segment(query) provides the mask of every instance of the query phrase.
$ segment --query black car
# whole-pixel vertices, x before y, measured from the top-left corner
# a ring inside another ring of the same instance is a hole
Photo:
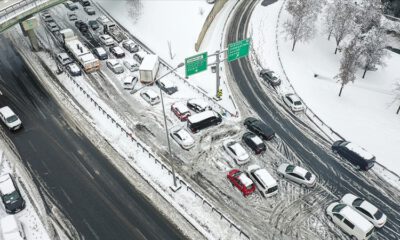
[[[141,57],[140,54],[136,53],[133,55],[133,59],[140,64],[141,62],[142,64],[143,59],[142,55]]]
[[[169,95],[171,95],[178,91],[178,89],[176,85],[175,85],[171,82],[166,79],[163,79],[156,82],[156,83],[159,87],[160,88]]]
[[[25,202],[21,195],[21,194],[12,177],[10,174],[5,174],[0,177],[0,192],[3,204],[4,204],[6,212],[10,214],[14,214],[19,212],[25,208]]]
[[[76,22],[75,20],[75,25],[79,30],[80,32],[84,33],[88,32],[88,25],[81,20],[77,20]]]
[[[255,134],[251,132],[246,132],[242,137],[243,142],[255,152],[255,154],[259,154],[265,151],[266,151],[266,146],[265,144],[260,137]]]
[[[358,146],[353,143],[347,141],[341,140],[334,142],[332,146],[332,151],[337,154],[344,158],[354,165],[358,170],[364,170],[366,171],[373,167],[375,162],[375,156],[374,156],[361,147]]]
[[[99,58],[97,59],[104,60],[108,59],[108,55],[105,49],[101,47],[96,47],[98,48],[93,49],[93,53]]]
[[[281,80],[275,76],[274,77],[274,72],[266,69],[264,69],[260,71],[260,77],[271,85],[274,86],[279,86],[281,84]]]
[[[88,23],[90,27],[94,30],[97,30],[99,27],[99,25],[97,21],[95,20],[90,20]]]
[[[208,103],[200,99],[191,99],[187,101],[187,107],[193,111],[197,113],[202,112],[207,110],[211,110],[211,108]]]
[[[250,131],[256,134],[264,140],[272,140],[275,136],[275,132],[268,126],[263,122],[257,119],[250,117],[245,119],[244,124]]]
[[[91,5],[89,0],[79,0],[80,4],[85,7],[88,6],[90,6]]]

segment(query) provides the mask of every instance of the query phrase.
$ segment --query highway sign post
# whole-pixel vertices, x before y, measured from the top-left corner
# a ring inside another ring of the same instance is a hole
[[[237,42],[231,43],[228,46],[228,62],[230,62],[240,58],[248,56],[250,47],[250,39],[245,39]]]
[[[186,77],[206,70],[208,65],[208,61],[207,63],[208,57],[207,52],[205,52],[200,54],[189,57],[185,59],[185,69]]]

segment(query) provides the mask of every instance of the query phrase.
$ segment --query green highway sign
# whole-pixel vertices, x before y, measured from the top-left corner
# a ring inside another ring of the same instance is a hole
[[[205,52],[200,54],[189,57],[185,59],[185,67],[186,77],[198,73],[207,69],[207,63],[208,65],[207,59],[208,57],[207,52]]]
[[[230,62],[240,58],[243,57],[247,56],[249,53],[250,43],[250,39],[245,39],[237,42],[231,43],[228,46],[228,62]]]

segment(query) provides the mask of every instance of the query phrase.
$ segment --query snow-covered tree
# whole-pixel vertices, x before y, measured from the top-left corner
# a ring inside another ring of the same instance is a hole
[[[383,6],[381,0],[362,0],[360,6],[360,11],[358,11],[358,13],[357,20],[361,27],[361,31],[364,33],[371,29],[373,27],[380,27],[381,23],[381,19],[383,11]]]
[[[359,61],[359,60],[361,53],[362,47],[359,42],[359,39],[355,36],[348,45],[344,48],[343,55],[341,60],[339,74],[335,76],[335,77],[341,85],[339,96],[340,98],[344,86],[350,82],[354,82],[356,78],[355,75]]]
[[[294,50],[295,46],[298,41],[307,41],[312,38],[315,32],[315,23],[320,12],[322,8],[324,1],[322,0],[288,0],[286,7],[286,9],[289,13],[291,15],[291,19],[287,20],[284,25],[285,31],[288,37],[293,40],[292,51]]]
[[[127,4],[128,12],[129,16],[135,21],[137,21],[139,16],[140,16],[141,12],[141,11],[143,7],[141,0],[129,0],[125,3]]]
[[[325,21],[327,28],[327,32],[329,33],[328,40],[332,34],[335,38],[336,44],[335,53],[336,55],[339,45],[346,36],[353,32],[356,28],[355,18],[357,11],[357,7],[352,0],[336,0],[330,3],[329,3],[326,10],[327,12],[325,19]]]
[[[385,30],[381,28],[372,27],[367,33],[363,34],[362,39],[362,44],[363,48],[362,53],[363,63],[364,72],[362,78],[366,77],[365,76],[367,71],[372,69],[378,66],[385,66],[384,59],[389,56],[389,52],[386,50],[387,42],[387,37]]]

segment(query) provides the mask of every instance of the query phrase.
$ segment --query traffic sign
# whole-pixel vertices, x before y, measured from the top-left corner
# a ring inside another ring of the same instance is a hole
[[[249,53],[250,43],[250,39],[245,39],[240,41],[232,43],[228,45],[228,62],[230,62],[240,58],[243,57],[247,56]]]
[[[207,52],[205,52],[200,54],[189,57],[185,59],[185,67],[186,77],[198,73],[207,69],[207,65],[208,65],[207,59],[208,57]]]

